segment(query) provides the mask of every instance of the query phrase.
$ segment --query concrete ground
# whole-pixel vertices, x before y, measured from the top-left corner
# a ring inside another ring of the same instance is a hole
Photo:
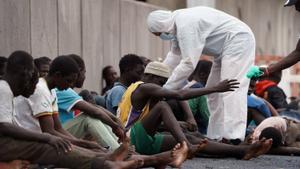
[[[300,157],[292,156],[278,156],[264,155],[259,157],[248,161],[232,159],[232,158],[225,159],[203,158],[195,158],[191,160],[186,161],[182,167],[182,169],[300,169]]]

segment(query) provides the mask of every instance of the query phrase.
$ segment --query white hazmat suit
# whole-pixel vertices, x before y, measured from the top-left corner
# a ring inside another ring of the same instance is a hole
[[[149,30],[153,33],[167,33],[176,37],[171,40],[171,49],[168,53],[164,62],[173,70],[171,75],[164,87],[171,89],[180,89],[185,85],[188,77],[194,70],[202,54],[214,56],[212,69],[208,79],[207,86],[214,86],[219,82],[226,79],[237,79],[240,83],[239,88],[232,92],[209,94],[208,99],[209,107],[211,115],[209,121],[208,132],[207,134],[209,138],[220,140],[224,138],[227,139],[237,139],[244,140],[246,128],[247,114],[247,93],[250,80],[246,78],[246,74],[250,67],[254,64],[255,54],[255,38],[250,28],[244,23],[238,19],[225,13],[212,8],[202,6],[198,7],[176,10],[175,12],[159,10],[151,12],[148,17],[148,24]]]

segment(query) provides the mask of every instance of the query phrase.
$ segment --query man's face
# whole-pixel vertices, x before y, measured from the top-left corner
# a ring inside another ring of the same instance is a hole
[[[142,76],[143,76],[145,67],[144,66],[143,64],[140,64],[136,65],[136,67],[132,69],[132,70],[128,72],[130,75],[131,82],[133,83],[137,81],[141,80]]]
[[[60,90],[66,90],[66,89],[75,87],[75,83],[77,82],[78,75],[77,73],[73,73],[67,76],[63,76],[58,72],[57,74],[56,72],[54,79],[55,83],[55,87],[59,89]]]
[[[40,65],[39,70],[39,75],[40,77],[44,77],[47,76],[48,72],[49,74],[50,65],[48,64],[42,64],[44,65]]]
[[[29,83],[26,83],[24,90],[22,93],[22,97],[23,96],[27,98],[33,94],[35,90],[36,86],[36,85],[38,82],[39,74],[38,76],[38,71],[39,70],[35,69],[32,75],[32,77],[30,81],[27,82]]]
[[[109,69],[109,70],[107,74],[107,78],[106,76],[107,79],[106,80],[110,82],[114,82],[117,78],[117,74],[116,70],[112,67],[110,68]]]

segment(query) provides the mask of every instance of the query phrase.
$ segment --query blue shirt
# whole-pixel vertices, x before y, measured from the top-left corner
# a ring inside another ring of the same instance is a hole
[[[112,113],[115,115],[116,115],[116,111],[120,102],[121,102],[122,97],[125,92],[127,88],[127,87],[119,82],[115,82],[114,85],[114,87],[107,92],[107,95],[105,100],[106,104],[106,109],[107,109]]]
[[[62,124],[74,118],[74,113],[72,110],[73,106],[80,101],[84,100],[82,98],[82,97],[77,94],[73,89],[70,88],[66,90],[60,90],[56,89],[56,93],[58,101],[58,107],[60,120]]]
[[[263,116],[267,118],[267,117],[271,117],[271,112],[269,108],[264,101],[256,97],[251,95],[247,95],[247,103],[249,108],[252,108],[257,110],[262,113]]]

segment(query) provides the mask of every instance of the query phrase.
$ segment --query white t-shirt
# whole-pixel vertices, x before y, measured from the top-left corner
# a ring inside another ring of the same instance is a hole
[[[38,117],[46,115],[53,115],[54,113],[58,113],[58,109],[56,93],[54,89],[50,91],[48,86],[47,83],[44,78],[40,78],[35,91],[33,95],[29,97],[29,100],[33,103],[31,109],[32,107],[32,114],[34,117]]]
[[[4,80],[0,80],[0,122],[4,122],[13,123],[13,118],[14,114],[13,107],[13,100],[14,96],[12,91],[8,83]]]
[[[255,129],[251,137],[253,142],[255,142],[259,140],[260,135],[263,130],[269,127],[273,127],[279,130],[283,137],[284,138],[285,138],[285,134],[287,130],[287,124],[286,119],[283,118],[278,116],[274,116],[276,117],[270,117],[262,121]]]
[[[22,96],[17,96],[19,97],[14,98],[14,106],[15,116],[14,120],[18,126],[19,126],[26,129],[38,132],[41,132],[41,130],[38,119],[33,116],[32,111],[32,106],[33,104],[29,99]]]
[[[16,118],[17,124],[21,127],[39,132],[41,131],[38,118],[39,117],[47,115],[52,115],[58,113],[57,99],[56,96],[55,90],[49,90],[47,83],[44,78],[40,78],[35,90],[34,94],[32,95],[27,99],[23,97],[19,97],[15,99],[15,106]]]

